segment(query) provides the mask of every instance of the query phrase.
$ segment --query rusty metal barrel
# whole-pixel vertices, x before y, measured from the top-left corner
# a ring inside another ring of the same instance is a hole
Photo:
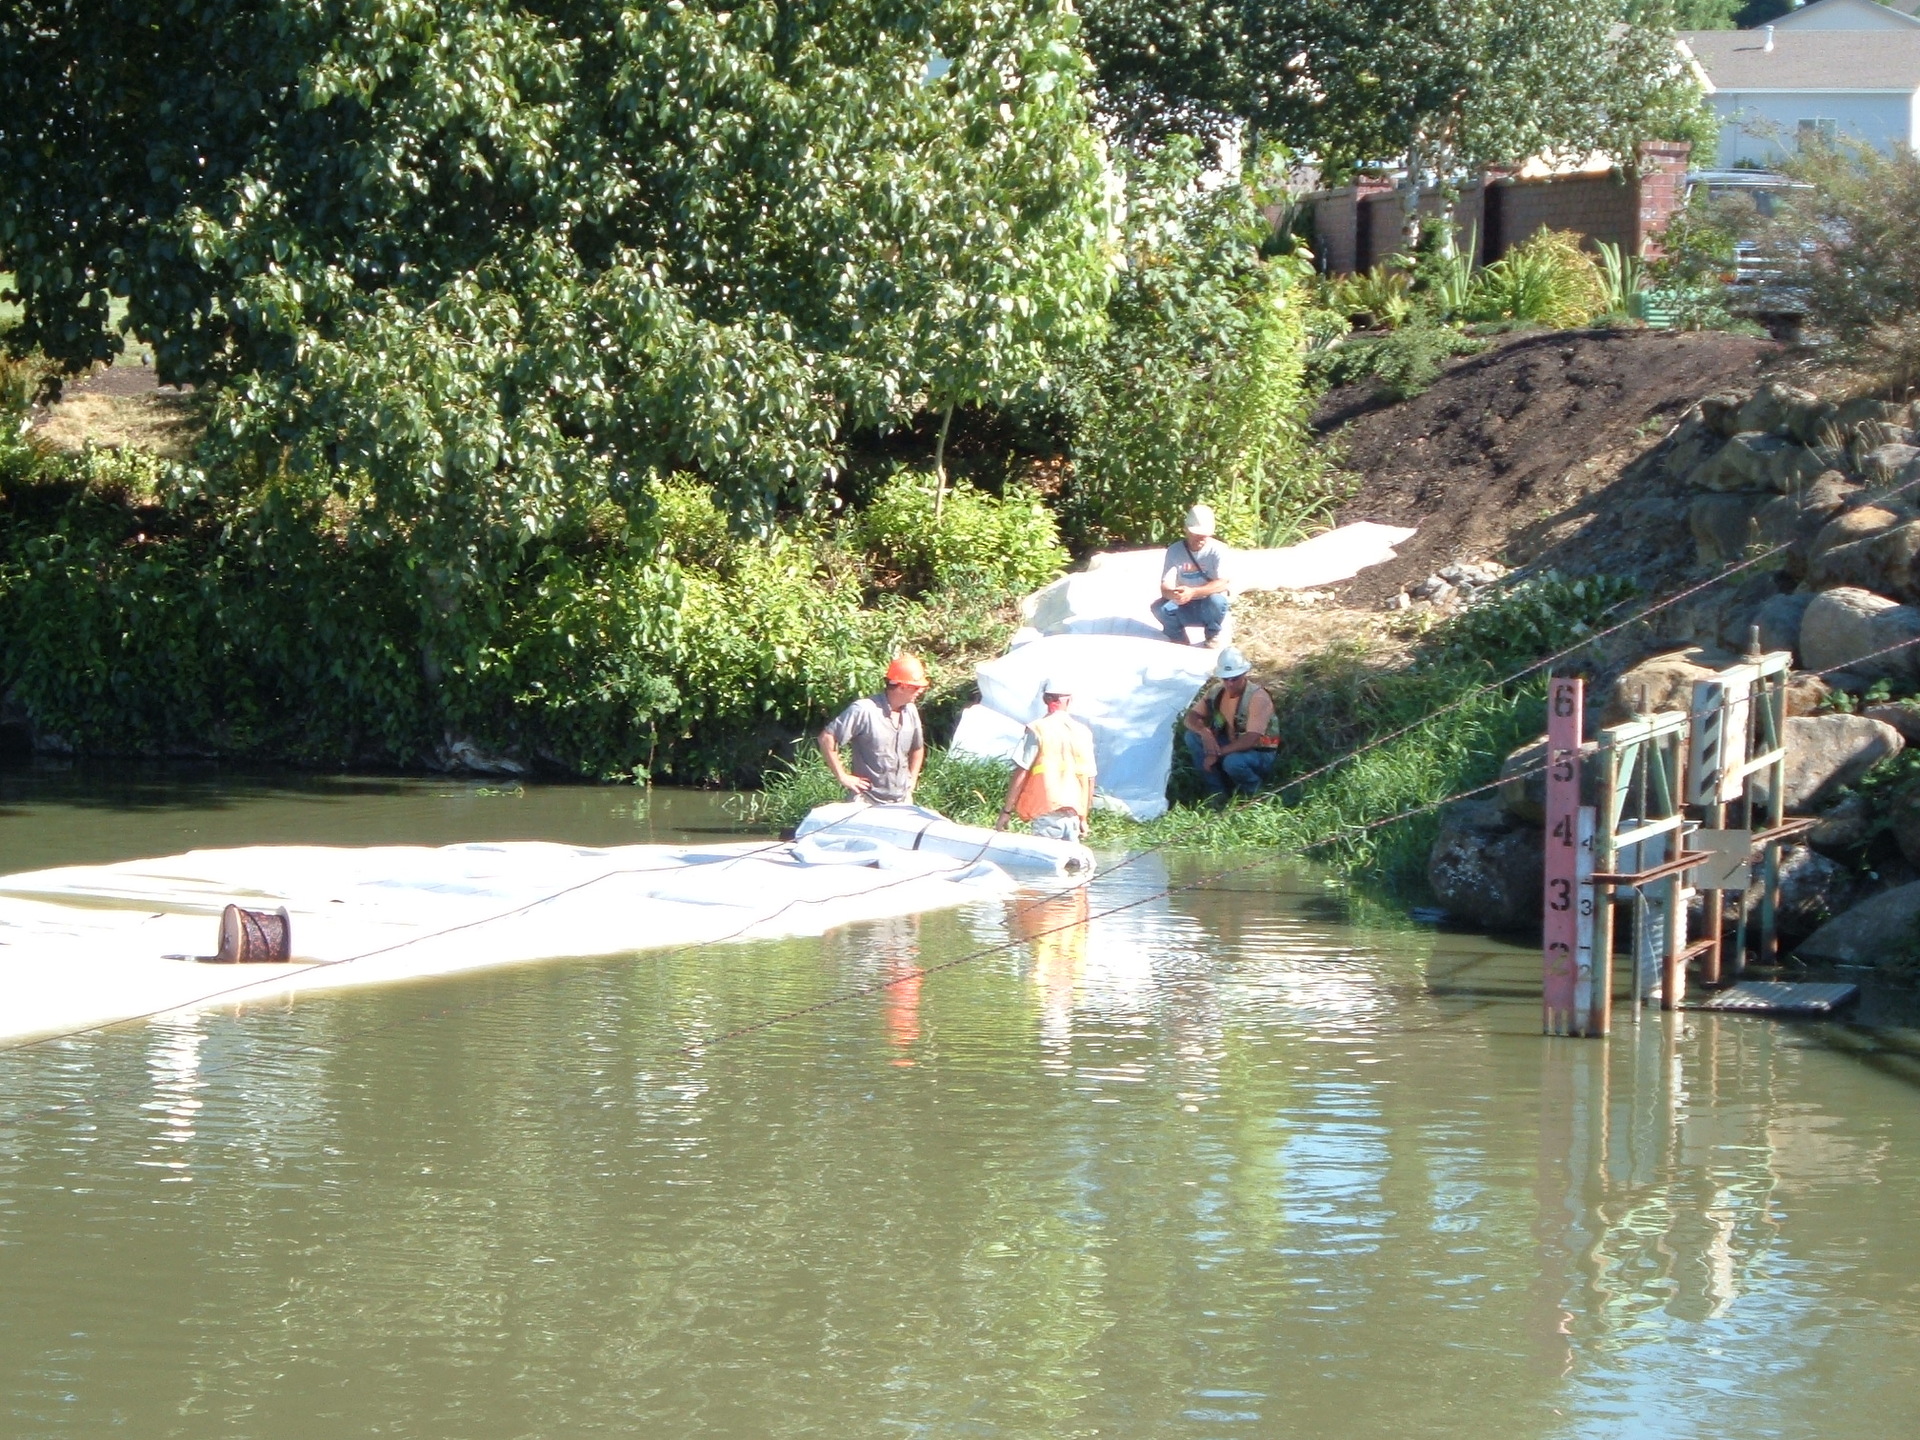
[[[285,963],[291,959],[291,935],[290,918],[284,908],[272,912],[251,910],[229,904],[223,912],[220,920],[218,952],[211,960],[215,963]]]

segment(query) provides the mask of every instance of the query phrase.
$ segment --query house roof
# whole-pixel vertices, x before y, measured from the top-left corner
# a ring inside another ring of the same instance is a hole
[[[1771,22],[1781,30],[1794,29],[1887,30],[1908,27],[1920,29],[1920,19],[1913,16],[1914,0],[1902,0],[1891,6],[1872,0],[1813,0],[1813,2],[1788,11]]]
[[[1920,88],[1920,26],[1910,31],[1776,30],[1770,52],[1761,30],[1684,31],[1680,38],[1716,92],[1758,92],[1777,91],[1830,92],[1913,91]]]

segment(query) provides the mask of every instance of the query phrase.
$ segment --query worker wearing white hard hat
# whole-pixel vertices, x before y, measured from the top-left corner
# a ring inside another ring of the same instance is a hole
[[[1076,842],[1082,837],[1091,812],[1096,774],[1093,732],[1069,713],[1073,683],[1066,676],[1054,675],[1042,684],[1043,715],[1026,727],[1015,757],[1015,767],[995,829],[1004,830],[1014,814],[1027,821],[1033,835]]]
[[[1230,793],[1250,795],[1258,792],[1269,779],[1277,758],[1279,735],[1277,710],[1267,689],[1249,679],[1251,664],[1239,650],[1229,647],[1221,653],[1214,680],[1205,688],[1184,717],[1185,739],[1196,770],[1210,797],[1222,803]]]
[[[1230,634],[1230,580],[1228,574],[1229,550],[1215,536],[1217,520],[1209,505],[1195,504],[1183,520],[1184,537],[1167,548],[1155,615],[1168,638],[1176,643],[1203,643],[1215,649],[1227,644]]]

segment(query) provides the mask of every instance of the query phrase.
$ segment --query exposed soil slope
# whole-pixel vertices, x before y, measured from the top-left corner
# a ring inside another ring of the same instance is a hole
[[[1374,609],[1453,561],[1496,559],[1512,567],[1537,562],[1576,574],[1608,570],[1660,586],[1691,562],[1685,500],[1637,460],[1658,442],[1697,399],[1721,389],[1751,387],[1761,373],[1785,365],[1783,348],[1768,340],[1708,332],[1586,331],[1525,335],[1504,340],[1485,353],[1455,362],[1430,390],[1408,402],[1383,406],[1356,388],[1329,394],[1316,417],[1317,428],[1331,435],[1363,483],[1338,520],[1370,520],[1419,527],[1396,561],[1361,573],[1341,597],[1348,606]]]

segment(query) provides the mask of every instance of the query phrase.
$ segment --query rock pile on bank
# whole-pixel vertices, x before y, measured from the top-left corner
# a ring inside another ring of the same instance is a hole
[[[1920,776],[1880,789],[1873,802],[1851,788],[1920,739],[1920,700],[1901,699],[1920,689],[1920,408],[1861,398],[1838,404],[1779,382],[1749,392],[1713,395],[1694,407],[1652,456],[1685,507],[1701,578],[1746,561],[1747,567],[1658,618],[1657,629],[1591,661],[1589,733],[1634,715],[1688,707],[1694,682],[1736,662],[1756,640],[1761,651],[1790,650],[1795,658],[1787,727],[1787,814],[1819,816],[1822,822],[1785,853],[1781,926],[1804,957],[1830,963],[1908,965],[1920,947]],[[1429,879],[1451,914],[1494,929],[1537,925],[1540,909],[1543,782],[1524,774],[1544,758],[1544,738],[1510,756],[1497,800],[1464,803],[1448,812],[1429,859]]]

